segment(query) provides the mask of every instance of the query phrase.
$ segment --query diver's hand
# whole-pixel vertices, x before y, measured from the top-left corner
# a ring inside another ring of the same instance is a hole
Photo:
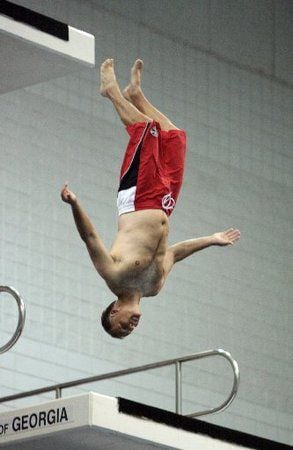
[[[77,200],[77,199],[76,195],[73,192],[68,189],[68,184],[65,184],[61,191],[61,197],[64,202],[69,204],[72,205],[76,204]]]
[[[240,239],[240,230],[231,228],[225,231],[216,233],[212,235],[213,243],[213,245],[217,245],[221,246],[232,245]]]

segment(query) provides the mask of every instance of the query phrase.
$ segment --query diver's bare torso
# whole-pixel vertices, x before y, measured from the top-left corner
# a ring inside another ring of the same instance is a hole
[[[167,241],[169,229],[169,223],[166,214],[161,210],[143,210],[124,214],[119,217],[117,236],[112,246],[110,253],[115,263],[115,275],[110,280],[106,280],[111,290],[118,295],[122,292],[129,293],[139,291],[143,297],[154,296],[159,292],[163,285],[167,274],[164,265],[167,248]]]

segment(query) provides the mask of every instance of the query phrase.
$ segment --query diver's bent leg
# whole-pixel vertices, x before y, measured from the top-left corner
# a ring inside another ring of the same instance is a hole
[[[107,59],[101,66],[101,80],[100,93],[104,96],[109,98],[112,102],[120,118],[125,125],[131,125],[138,122],[151,122],[152,118],[148,117],[147,115],[140,111],[122,95],[118,84],[116,78],[114,70],[114,63],[113,59]]]
[[[143,61],[138,59],[135,62],[131,70],[130,84],[124,89],[123,93],[124,97],[142,113],[146,115],[160,124],[162,130],[167,131],[173,129],[178,129],[170,120],[150,103],[144,95],[141,86],[141,77],[143,66]]]

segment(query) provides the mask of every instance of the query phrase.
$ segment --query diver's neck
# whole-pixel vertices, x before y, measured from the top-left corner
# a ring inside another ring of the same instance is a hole
[[[134,291],[136,292],[126,293],[120,294],[116,302],[117,307],[118,306],[121,306],[127,304],[132,304],[133,306],[138,305],[140,304],[141,296],[141,295],[140,291]]]

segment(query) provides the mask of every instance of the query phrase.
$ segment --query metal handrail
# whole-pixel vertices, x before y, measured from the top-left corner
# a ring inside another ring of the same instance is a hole
[[[11,338],[6,344],[1,347],[0,348],[0,354],[1,354],[9,350],[17,341],[22,333],[25,322],[26,311],[25,310],[25,305],[19,293],[13,287],[9,286],[0,286],[0,293],[2,292],[6,292],[12,295],[15,299],[17,303],[19,315],[18,319],[18,323],[16,329]]]
[[[175,410],[177,414],[182,414],[182,364],[186,362],[212,356],[221,356],[227,359],[232,366],[234,377],[232,389],[228,397],[220,406],[188,415],[191,417],[196,417],[204,415],[211,414],[222,411],[228,407],[234,399],[238,390],[240,379],[238,364],[232,357],[230,353],[221,349],[210,350],[181,357],[144,365],[128,369],[125,369],[96,376],[93,376],[50,386],[29,391],[0,398],[0,403],[1,403],[53,391],[56,393],[56,398],[61,398],[62,392],[63,389],[68,388],[75,387],[79,385],[89,383],[115,378],[122,376],[141,372],[159,368],[172,365],[175,365],[176,369],[176,405]]]

